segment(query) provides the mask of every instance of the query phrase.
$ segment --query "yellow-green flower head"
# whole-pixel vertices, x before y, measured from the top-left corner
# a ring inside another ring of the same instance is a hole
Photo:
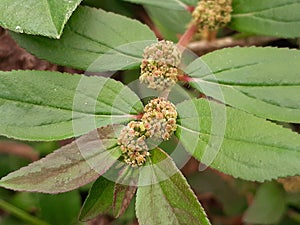
[[[225,26],[226,26],[226,24],[230,22],[231,18],[232,6],[232,0],[201,0],[193,12],[192,15],[194,23],[198,24],[199,28],[200,31],[207,30],[216,30]]]
[[[146,161],[147,156],[150,156],[149,148],[146,142],[148,138],[153,138],[159,140],[168,140],[177,128],[176,122],[177,116],[177,112],[175,107],[172,103],[168,101],[163,98],[157,98],[150,101],[144,108],[144,113],[140,121],[131,121],[122,129],[120,134],[118,138],[118,144],[120,147],[125,162],[133,167],[142,166]]]
[[[166,89],[175,85],[178,80],[177,75],[178,77],[178,70],[176,67],[170,66],[161,62],[156,63],[158,62],[153,61],[143,60],[141,66],[141,71],[140,82],[141,82],[146,84],[148,88],[154,89],[160,91],[162,91]]]
[[[176,131],[177,127],[176,122],[177,116],[177,112],[175,107],[172,103],[168,101],[163,98],[158,98],[151,100],[144,108],[144,113],[142,119],[141,119],[144,124],[146,131],[145,135],[148,137],[152,137],[167,140],[170,138],[174,131]]]
[[[142,122],[132,121],[131,122],[127,124],[127,126],[122,129],[118,139],[118,144],[120,145],[121,151],[122,151],[125,163],[126,163],[132,166],[132,167],[141,166],[146,162],[146,157],[150,155],[148,147],[145,141],[146,137],[144,134],[146,131],[144,126]]]
[[[141,66],[141,72],[140,81],[145,84],[150,88],[160,91],[164,90],[176,84],[178,80],[177,77],[179,72],[177,68],[179,66],[181,59],[181,53],[177,46],[171,41],[162,40],[145,48],[144,51],[143,60]]]

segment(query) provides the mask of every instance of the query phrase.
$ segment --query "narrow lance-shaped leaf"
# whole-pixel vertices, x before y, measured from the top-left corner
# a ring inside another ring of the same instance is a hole
[[[112,209],[113,203],[114,188],[115,184],[114,182],[109,180],[102,176],[95,181],[95,182],[89,192],[89,194],[85,201],[80,214],[79,219],[82,221],[86,221],[92,219],[100,214],[104,214],[108,212]]]
[[[6,188],[19,191],[27,191],[47,193],[57,193],[70,191],[91,182],[107,171],[117,160],[122,153],[117,145],[117,136],[123,126],[119,125],[117,126],[113,126],[103,127],[93,131],[81,137],[72,143],[61,148],[48,155],[44,158],[7,175],[0,180],[0,186]]]
[[[202,225],[206,225],[210,224],[203,209],[181,173],[176,167],[172,159],[159,149],[155,149],[151,151],[151,157],[144,167],[141,168],[139,179],[139,183],[136,201],[136,213],[140,224],[147,225],[159,224],[172,225],[181,225],[185,224]]]
[[[211,96],[216,99],[230,105],[261,117],[279,121],[300,123],[300,103],[299,99],[300,91],[300,78],[299,74],[300,68],[300,51],[295,50],[272,48],[259,48],[255,47],[247,48],[240,48],[238,47],[219,50],[197,59],[188,66],[185,71],[192,79],[191,85],[208,96]]]
[[[38,57],[60,65],[73,67],[74,68],[96,72],[107,71],[111,71],[129,68],[137,66],[142,61],[143,50],[146,46],[156,41],[154,33],[145,25],[135,20],[119,15],[98,9],[86,7],[79,7],[68,22],[62,36],[59,40],[52,40],[47,38],[21,34],[12,33],[13,38],[24,48]]]
[[[239,31],[263,35],[268,35],[273,36],[284,37],[289,38],[300,37],[300,16],[299,12],[300,8],[300,0],[250,0],[233,0],[233,7],[232,20],[229,25],[230,27]]]
[[[268,182],[270,183],[265,183],[261,185],[257,191],[252,203],[245,213],[243,219],[245,223],[254,224],[277,224],[285,213],[286,204],[286,200],[285,193],[281,185],[277,183],[273,182]]]
[[[143,110],[143,106],[138,97],[128,88],[122,85],[121,83],[108,78],[98,77],[89,77],[81,75],[61,74],[63,73],[44,71],[13,71],[11,72],[0,72],[0,119],[0,134],[10,137],[27,140],[55,140],[78,136],[104,125],[120,123],[130,120],[133,116],[130,114],[137,114]]]
[[[12,30],[16,32],[40,35],[46,36],[54,38],[59,38],[62,33],[65,24],[74,11],[82,0],[50,0],[52,1],[44,0],[2,0],[0,6],[0,25],[5,28]]]
[[[114,192],[113,213],[115,217],[118,217],[122,215],[125,211],[129,205],[137,189],[138,182],[139,172],[137,168],[133,168],[130,166],[126,165],[120,172],[118,179],[116,179],[116,182]]]
[[[176,134],[188,152],[189,152],[196,158],[212,167],[230,175],[247,180],[256,181],[262,181],[274,179],[279,177],[292,176],[300,173],[300,135],[286,128],[236,109],[230,108],[218,103],[198,99],[184,102],[177,105],[177,110],[179,114],[178,126]]]
[[[93,185],[89,192],[89,194],[84,203],[79,219],[82,221],[86,221],[92,219],[100,214],[105,214],[110,215],[114,217],[118,217],[124,213],[130,203],[131,200],[135,193],[138,180],[138,170],[132,168],[122,162],[119,162],[110,168],[103,176],[99,177]]]

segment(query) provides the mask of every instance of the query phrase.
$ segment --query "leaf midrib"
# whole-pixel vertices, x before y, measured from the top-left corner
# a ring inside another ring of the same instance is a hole
[[[260,101],[264,103],[268,104],[282,108],[282,107],[293,110],[299,110],[299,108],[297,106],[293,107],[294,106],[280,105],[280,104],[273,101],[267,100],[262,98],[258,98],[254,96],[253,96],[250,94],[236,88],[232,87],[234,89],[243,95],[249,98]]]
[[[260,166],[253,163],[255,162],[249,161],[250,160],[245,161],[246,159],[242,157],[243,158],[236,159],[229,154],[225,151],[222,152],[222,157],[224,157],[230,160],[237,162],[239,164],[241,164],[251,169],[255,168],[261,170],[259,171],[265,170]],[[251,180],[260,181],[270,180],[271,178],[261,179],[254,178],[251,178]],[[203,142],[209,144],[204,140],[199,137]],[[280,177],[280,175],[277,175],[276,178]],[[297,172],[295,172],[294,175],[297,175]],[[241,177],[236,175],[235,175],[235,177]],[[272,177],[273,180],[275,178],[273,177]]]
[[[51,23],[55,29],[54,28],[55,32],[55,35],[58,36],[59,35],[58,32],[59,28],[55,25],[52,14],[52,10],[49,3],[49,0],[43,0],[45,1],[47,6],[48,6],[47,9],[49,10],[47,10],[49,13],[51,21]]]
[[[267,11],[272,10],[283,7],[292,5],[296,4],[297,5],[300,3],[298,2],[293,2],[291,3],[287,3],[278,5],[272,8],[266,8],[256,11],[254,11],[243,13],[234,14],[234,10],[232,16],[233,17],[238,17],[249,16],[253,16],[253,14],[259,13]]]
[[[164,202],[168,205],[172,212],[173,216],[173,218],[175,218],[177,223],[175,223],[179,225],[178,219],[176,214],[174,213],[172,205],[170,203],[166,197],[165,192],[164,193],[162,186],[161,188],[160,181],[159,183],[152,185],[151,184],[151,188],[155,186],[153,185],[157,185],[159,188],[161,192],[162,194],[163,192],[163,199],[165,200]],[[158,176],[157,175],[155,169],[151,169],[153,170],[153,174],[154,174],[157,180]],[[162,170],[158,167],[161,171],[161,172],[165,172]],[[152,160],[151,163],[153,163]],[[166,173],[163,174],[166,175]]]
[[[201,82],[205,83],[203,82],[211,83],[223,86],[233,86],[250,87],[282,87],[299,86],[300,88],[300,83],[274,83],[270,84],[264,83],[265,84],[259,83],[236,83],[228,81],[229,82],[217,80],[207,79],[206,80],[201,78],[192,78],[192,82],[198,83],[197,82],[197,81]]]
[[[95,116],[116,116],[131,115],[126,113],[127,112],[119,111],[125,114],[111,114],[102,112],[102,114],[95,114],[87,112],[80,111],[67,108],[60,107],[56,107],[51,105],[46,105],[40,104],[29,102],[14,99],[4,98],[0,97],[0,99],[3,99],[5,101],[10,101],[18,103],[26,104],[30,105],[43,107],[46,108],[62,110],[74,113],[75,112],[81,114],[81,113],[86,115]]]
[[[258,19],[272,22],[285,24],[290,23],[300,23],[300,21],[298,20],[287,20],[289,21],[280,20],[273,18],[264,17],[261,15],[252,15],[253,18],[257,18]]]
[[[177,126],[184,130],[188,131],[189,132],[196,133],[199,137],[202,135],[212,136],[215,137],[220,138],[224,138],[231,141],[236,142],[252,144],[262,146],[269,147],[277,149],[281,151],[284,149],[295,152],[299,151],[296,149],[292,149],[285,146],[280,147],[272,145],[273,144],[257,142],[252,142],[246,139],[241,139],[233,138],[229,137],[225,134],[222,136],[215,134],[211,134],[197,131],[183,126],[178,124]],[[189,119],[193,119],[193,117],[189,117]]]
[[[206,81],[199,78],[196,79],[202,80],[199,82],[202,83],[210,83],[217,86],[222,86],[225,88],[232,89],[249,98],[265,103],[270,105],[277,106],[282,108],[282,105],[279,104],[271,101],[265,100],[267,99],[258,98],[247,93],[237,88],[240,87],[252,87],[254,88],[259,87],[263,88],[270,87],[290,87],[290,86],[294,87],[298,87],[298,85],[300,89],[300,84],[298,84],[292,85],[294,84],[288,85],[265,85],[251,85],[244,84],[246,85],[240,84],[228,84],[224,82],[214,81]],[[295,110],[299,110],[300,109],[296,106],[297,107],[289,106],[285,105],[284,108]],[[195,83],[197,83],[196,81]]]
[[[128,57],[132,58],[136,60],[140,60],[142,59],[141,55],[140,57],[136,55],[129,53],[124,52],[120,50],[109,45],[103,43],[99,41],[93,39],[87,36],[76,31],[70,26],[68,26],[69,30],[75,34],[88,40],[98,44],[106,47],[110,49],[106,52],[98,52],[89,50],[89,52],[97,53],[102,54],[106,54],[110,52],[108,51],[115,51],[121,54],[122,55],[126,55],[124,56]],[[82,50],[81,48],[80,50]]]

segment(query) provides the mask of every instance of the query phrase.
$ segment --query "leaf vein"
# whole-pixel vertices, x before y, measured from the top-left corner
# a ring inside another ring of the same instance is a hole
[[[246,139],[242,139],[234,138],[226,136],[226,134],[223,136],[218,135],[216,134],[212,134],[201,132],[185,127],[181,125],[178,125],[180,128],[185,130],[189,132],[195,133],[200,137],[201,135],[205,135],[212,136],[220,138],[224,138],[228,140],[238,142],[251,144],[268,147],[275,148],[281,151],[283,151],[283,149],[286,149],[290,151],[297,151],[299,150],[295,149],[288,148],[284,146],[279,147],[271,144],[269,143],[256,142],[256,143],[250,141]],[[193,118],[194,117],[189,117],[189,119]]]
[[[247,16],[251,16],[256,13],[259,13],[271,10],[276,9],[287,6],[296,5],[300,4],[297,2],[290,2],[292,3],[287,3],[278,5],[272,8],[264,8],[260,10],[244,13],[233,14],[232,16],[234,17]]]

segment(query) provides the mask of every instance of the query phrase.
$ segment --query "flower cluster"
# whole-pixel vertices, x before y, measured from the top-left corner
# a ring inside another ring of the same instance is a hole
[[[146,157],[150,155],[148,146],[146,142],[147,138],[153,138],[159,140],[168,140],[177,127],[176,122],[177,116],[177,112],[175,106],[170,102],[162,98],[158,98],[150,101],[144,108],[144,113],[140,121],[132,121],[125,126],[122,130],[118,138],[118,143],[120,146],[124,158],[124,162],[132,166],[132,167],[141,166],[146,162]]]
[[[146,135],[150,137],[159,138],[159,139],[168,140],[173,132],[176,130],[177,126],[176,124],[177,112],[174,105],[170,102],[162,98],[156,98],[151,101],[145,106],[144,110],[144,114],[142,118],[146,131]]]
[[[231,19],[232,5],[232,0],[201,0],[193,12],[192,15],[194,23],[198,24],[199,29],[200,31],[207,30],[216,30],[223,27],[228,23],[229,23]]]
[[[150,88],[160,91],[164,90],[176,84],[177,80],[178,82],[177,76],[180,71],[176,68],[179,66],[181,59],[181,52],[174,43],[170,41],[163,40],[144,48],[143,60],[141,66],[141,72],[140,81],[145,84]]]
[[[132,121],[131,122],[127,124],[127,126],[123,128],[119,136],[118,141],[119,146],[120,144],[121,151],[122,151],[125,163],[126,163],[134,167],[136,166],[140,166],[144,164],[146,160],[146,156],[150,155],[148,151],[149,151],[148,147],[145,141],[146,137],[144,134],[145,132],[145,128],[142,122]]]

